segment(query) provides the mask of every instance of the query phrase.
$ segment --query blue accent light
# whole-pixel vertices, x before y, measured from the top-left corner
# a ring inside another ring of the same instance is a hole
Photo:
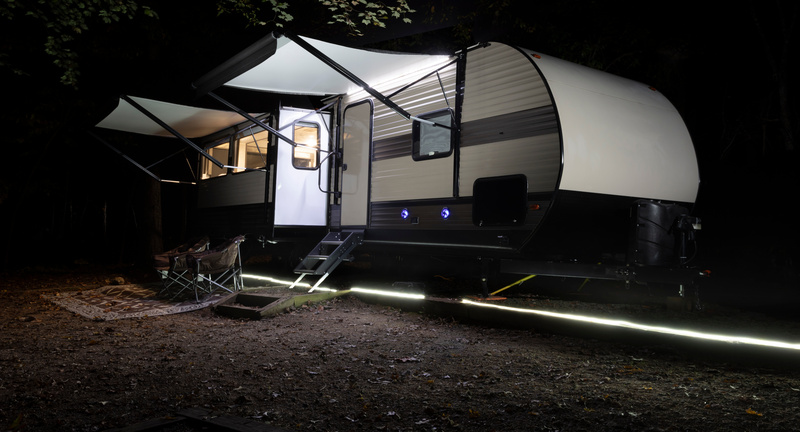
[[[410,214],[408,210],[408,209],[405,208],[401,210],[400,215],[403,220],[408,219],[408,218]]]
[[[446,220],[447,219],[449,218],[451,214],[449,209],[448,207],[444,207],[441,212],[441,217]]]

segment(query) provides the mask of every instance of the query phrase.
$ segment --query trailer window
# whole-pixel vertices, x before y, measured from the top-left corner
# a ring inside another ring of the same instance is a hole
[[[266,167],[266,155],[268,143],[268,132],[264,131],[253,133],[248,131],[238,140],[237,145],[236,157],[234,163],[235,168],[233,172],[238,172],[245,171],[246,168],[255,169]]]
[[[299,122],[295,124],[293,131],[293,141],[298,144],[293,151],[293,167],[301,169],[316,169],[319,157],[320,139],[320,129],[319,125],[314,123]]]
[[[219,167],[206,157],[202,157],[202,171],[201,178],[205,179],[222,176],[227,173],[227,169]],[[224,164],[228,164],[228,158],[230,146],[228,142],[212,147],[206,148],[206,152],[216,160]]]
[[[449,108],[420,116],[420,118],[427,121],[414,120],[412,127],[413,147],[412,154],[413,160],[423,160],[450,156],[448,155],[452,154],[452,116]]]

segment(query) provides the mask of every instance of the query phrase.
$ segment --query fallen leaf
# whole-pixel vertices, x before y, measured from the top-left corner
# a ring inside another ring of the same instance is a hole
[[[749,407],[746,411],[747,414],[759,416],[763,416],[763,414],[756,411],[750,408]]]

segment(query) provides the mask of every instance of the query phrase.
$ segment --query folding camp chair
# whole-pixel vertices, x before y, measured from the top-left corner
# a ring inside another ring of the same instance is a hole
[[[196,301],[200,301],[201,295],[206,298],[220,290],[230,292],[238,291],[243,288],[240,251],[240,245],[244,240],[244,236],[237,236],[205,251],[186,255],[186,261],[190,271],[193,275],[192,282],[192,288],[195,294]]]
[[[173,298],[178,297],[184,290],[193,289],[194,275],[187,263],[187,254],[194,253],[199,253],[207,250],[210,242],[208,236],[203,236],[163,253],[154,256],[154,267],[161,279],[163,286],[158,295],[169,295]]]

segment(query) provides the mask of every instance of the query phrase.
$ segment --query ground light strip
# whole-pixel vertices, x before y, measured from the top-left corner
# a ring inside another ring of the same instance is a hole
[[[361,288],[355,287],[350,289],[353,292],[372,294],[379,295],[412,299],[424,300],[425,296],[422,294],[405,293],[392,291],[378,290],[377,289]]]
[[[462,299],[461,303],[473,306],[492,308],[508,311],[531,314],[613,327],[626,328],[663,334],[687,337],[698,339],[740,344],[788,349],[800,352],[800,344],[754,338],[706,333],[696,331],[676,329],[665,327],[644,325],[621,320],[599,318],[532,309],[517,308]],[[424,294],[414,294],[366,288],[352,288],[350,291],[371,294],[421,300],[427,299]],[[269,277],[243,274],[243,277],[267,281],[291,286],[292,281],[285,281]],[[316,290],[337,291],[333,289],[318,287]],[[309,284],[301,283],[305,288],[311,288]]]
[[[633,329],[651,332],[695,338],[700,339],[718,341],[736,344],[745,344],[796,350],[800,350],[800,344],[775,341],[746,337],[731,336],[698,332],[697,331],[674,329],[666,327],[643,325],[625,321],[599,318],[531,309],[516,308],[472,301],[464,298],[461,303],[475,306],[493,308],[508,311],[526,313],[608,326]]]
[[[290,286],[295,282],[277,279],[271,277],[263,276],[248,274],[242,274],[242,278],[247,278],[265,281]],[[314,290],[321,291],[336,292],[337,290],[329,288],[318,287]],[[296,284],[296,286],[310,289],[312,285],[302,282]]]

